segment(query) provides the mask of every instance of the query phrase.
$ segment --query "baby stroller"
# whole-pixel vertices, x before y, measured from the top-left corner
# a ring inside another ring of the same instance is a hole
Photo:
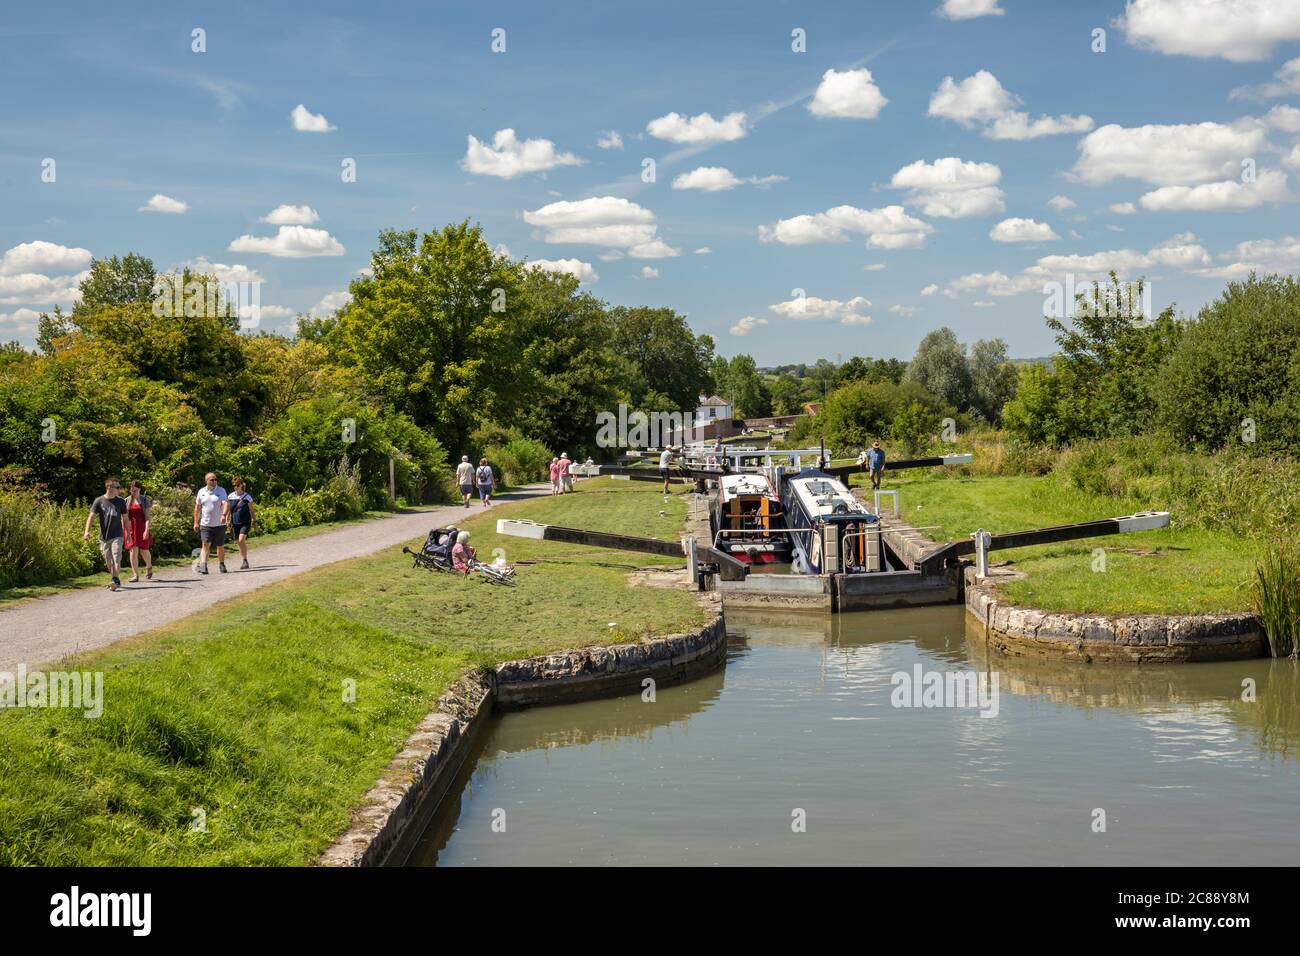
[[[412,555],[414,562],[413,567],[423,567],[429,570],[458,574],[452,563],[452,551],[459,531],[455,526],[446,528],[435,528],[430,531],[422,548],[419,552],[403,547],[403,553]],[[469,563],[469,568],[491,583],[513,587],[517,584],[514,567],[507,565],[489,565],[472,558]]]

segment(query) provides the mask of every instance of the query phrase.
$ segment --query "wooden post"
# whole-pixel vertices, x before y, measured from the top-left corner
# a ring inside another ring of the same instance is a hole
[[[396,502],[395,483],[395,464],[393,456],[390,454],[388,458],[389,474],[389,485],[390,497],[394,503]]]

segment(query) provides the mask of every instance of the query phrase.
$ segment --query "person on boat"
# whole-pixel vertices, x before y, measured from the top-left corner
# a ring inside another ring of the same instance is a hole
[[[452,566],[454,570],[466,574],[470,572],[471,564],[476,558],[475,552],[469,545],[470,535],[469,531],[459,531],[456,537],[456,542],[451,553]]]
[[[873,489],[879,489],[881,485],[881,480],[885,464],[885,453],[880,440],[875,439],[866,454],[866,462],[868,466]]]

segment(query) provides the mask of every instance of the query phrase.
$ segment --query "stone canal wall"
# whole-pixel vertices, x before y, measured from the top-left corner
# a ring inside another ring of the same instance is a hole
[[[1197,615],[1106,615],[1048,611],[1011,605],[997,592],[996,585],[1024,576],[1022,572],[996,567],[982,582],[976,577],[974,567],[966,568],[965,604],[991,649],[1009,655],[1105,663],[1189,662],[1260,657],[1267,652],[1266,640],[1254,616],[1248,613]]]
[[[324,866],[374,866],[403,863],[420,837],[420,830],[454,782],[462,766],[469,759],[493,710],[564,703],[641,691],[644,679],[651,678],[660,686],[683,681],[718,668],[726,659],[726,628],[721,606],[714,600],[708,622],[692,633],[653,637],[636,643],[590,647],[498,664],[494,669],[464,675],[439,699],[437,707],[422,722],[353,815],[351,826],[318,860]]]

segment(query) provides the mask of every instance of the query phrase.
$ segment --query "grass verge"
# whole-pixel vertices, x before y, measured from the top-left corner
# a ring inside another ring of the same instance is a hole
[[[348,824],[350,813],[445,688],[467,668],[567,648],[680,631],[702,622],[703,612],[685,589],[631,588],[626,577],[631,567],[674,562],[648,556],[496,536],[495,518],[508,515],[601,530],[676,539],[685,519],[685,500],[675,496],[666,504],[654,488],[599,479],[579,483],[575,493],[468,511],[465,523],[482,558],[503,547],[509,561],[537,561],[520,568],[518,589],[413,568],[398,547],[377,556],[338,563],[224,603],[199,615],[60,665],[65,670],[104,671],[104,713],[96,720],[69,709],[0,709],[0,863],[12,865],[294,865],[312,862]],[[355,681],[355,702],[345,702],[344,687]]]
[[[1250,587],[1261,543],[1226,532],[1180,527],[1176,513],[1168,529],[993,552],[995,562],[1010,561],[1028,577],[999,587],[1010,602],[1049,610],[1115,614],[1153,613],[1186,614],[1249,611]],[[940,526],[924,533],[935,540],[956,540],[982,527],[995,534],[1129,514],[1147,507],[1130,500],[1079,491],[1052,475],[984,478],[911,475],[895,473],[886,484],[899,490],[901,515],[916,526]],[[854,475],[853,485],[864,484],[863,476]]]

